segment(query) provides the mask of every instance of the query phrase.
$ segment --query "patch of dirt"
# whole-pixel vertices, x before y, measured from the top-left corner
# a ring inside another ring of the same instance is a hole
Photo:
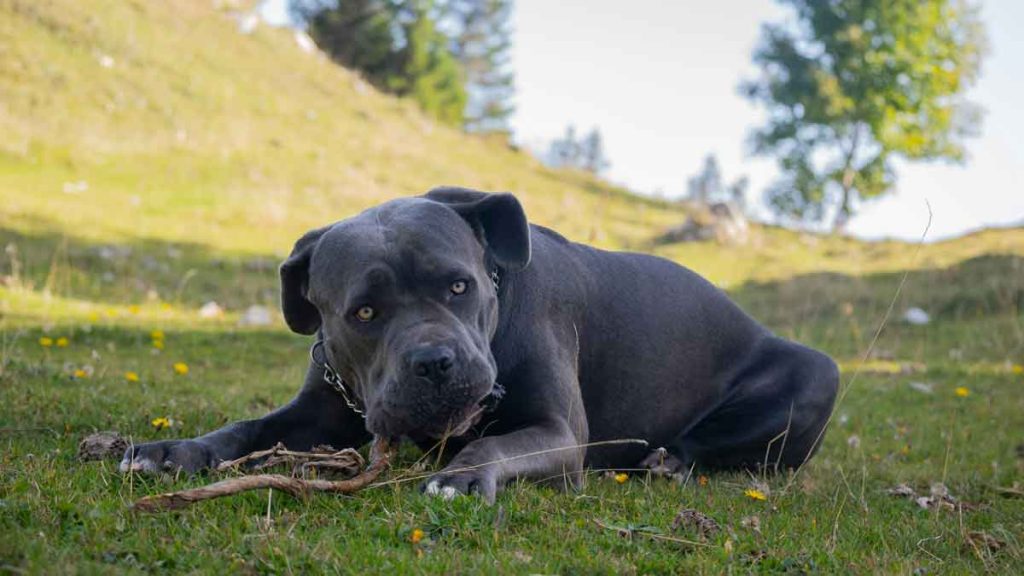
[[[84,461],[121,459],[128,447],[128,441],[116,431],[101,431],[85,437],[79,444],[78,455],[79,460]]]
[[[671,526],[673,532],[683,531],[696,533],[702,542],[720,530],[719,524],[712,518],[694,509],[682,509],[677,514]]]

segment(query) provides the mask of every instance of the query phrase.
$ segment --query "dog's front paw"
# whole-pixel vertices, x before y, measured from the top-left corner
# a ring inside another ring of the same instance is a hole
[[[450,471],[443,471],[430,478],[423,486],[424,493],[433,496],[438,496],[449,501],[459,495],[478,494],[489,504],[494,504],[497,491],[497,483],[493,474],[483,469],[459,470],[455,469]]]
[[[194,440],[169,440],[147,443],[131,446],[127,449],[119,466],[120,472],[141,472],[150,473],[183,471],[189,473],[193,473],[215,466],[216,460],[211,450],[204,444]]]

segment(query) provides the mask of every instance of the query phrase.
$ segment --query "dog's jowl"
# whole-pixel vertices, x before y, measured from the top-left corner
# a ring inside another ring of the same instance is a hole
[[[427,450],[443,440],[448,465],[425,484],[427,492],[448,496],[475,491],[490,501],[506,482],[517,477],[577,482],[584,467],[632,468],[657,465],[660,469],[790,467],[802,465],[818,448],[839,386],[836,366],[826,355],[770,334],[703,278],[668,260],[641,254],[607,252],[570,242],[553,231],[530,223],[515,196],[441,187],[419,197],[395,200],[302,236],[280,269],[283,314],[291,330],[311,336],[311,361],[303,387],[291,402],[261,419],[237,422],[198,438],[141,444],[127,451],[122,470],[201,469],[280,442],[296,450],[326,443],[338,448],[363,445],[372,435],[409,439]],[[618,439],[642,439],[648,443],[602,443]]]

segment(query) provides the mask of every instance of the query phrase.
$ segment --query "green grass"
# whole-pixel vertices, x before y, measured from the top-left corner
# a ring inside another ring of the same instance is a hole
[[[246,37],[206,0],[173,2],[0,0],[0,279],[0,573],[145,572],[720,573],[724,572],[1019,573],[1024,562],[1024,501],[995,491],[1022,481],[1024,435],[1024,229],[993,230],[921,248],[898,242],[867,243],[756,226],[750,244],[734,247],[705,243],[654,246],[653,239],[685,215],[677,206],[641,199],[581,174],[547,170],[523,153],[435,125],[408,104],[366,89],[355,75],[300,52],[284,31],[262,29]],[[277,264],[300,233],[385,199],[415,193],[442,182],[516,191],[534,220],[601,247],[650,251],[686,264],[728,289],[737,301],[778,333],[822,349],[839,359],[848,390],[819,455],[797,474],[766,478],[771,494],[763,503],[744,496],[752,477],[723,473],[685,486],[635,473],[622,485],[594,470],[581,491],[563,491],[526,482],[511,485],[491,508],[472,497],[443,503],[419,495],[415,451],[407,448],[387,478],[399,481],[349,497],[317,496],[302,502],[262,491],[202,504],[181,512],[146,517],[128,509],[142,495],[203,483],[209,479],[123,477],[112,462],[78,462],[77,441],[94,430],[116,429],[139,441],[196,435],[233,420],[259,416],[294,394],[304,371],[308,340],[288,333],[278,315],[270,328],[239,328],[238,315],[253,303],[277,309]],[[923,492],[942,481],[965,507],[926,510],[885,490],[904,482]],[[664,538],[695,539],[696,533],[671,531],[674,516],[687,507],[712,516],[723,529],[697,546]],[[906,272],[908,278],[867,363],[860,364]],[[932,324],[911,327],[898,319],[912,305],[931,312]],[[1004,543],[998,551],[971,545],[973,532],[983,532]],[[221,319],[201,319],[197,309],[213,300],[227,311]],[[41,347],[42,336],[68,338],[67,347]],[[154,417],[171,417],[174,427],[158,431],[149,424]],[[164,349],[151,346],[152,330],[166,333]],[[414,528],[427,534],[417,546],[409,540]],[[911,388],[911,382],[931,384],[931,395]],[[186,376],[174,374],[177,361],[191,368]],[[102,54],[114,58],[112,69],[99,65]],[[91,376],[75,379],[74,371],[89,366]],[[759,532],[744,525],[757,516]]]

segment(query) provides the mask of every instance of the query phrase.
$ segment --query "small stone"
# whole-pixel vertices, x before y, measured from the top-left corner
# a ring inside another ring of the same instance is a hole
[[[930,323],[930,315],[922,309],[918,307],[914,307],[907,309],[904,313],[903,318],[906,323],[913,325],[925,325]]]
[[[910,388],[922,393],[927,394],[933,394],[933,384],[924,382],[914,381],[909,383]]]
[[[264,306],[252,305],[244,312],[238,323],[243,326],[266,326],[272,324],[272,316],[270,310]]]
[[[204,304],[199,311],[199,317],[206,319],[213,319],[222,317],[224,313],[223,309],[215,301],[211,301]]]

